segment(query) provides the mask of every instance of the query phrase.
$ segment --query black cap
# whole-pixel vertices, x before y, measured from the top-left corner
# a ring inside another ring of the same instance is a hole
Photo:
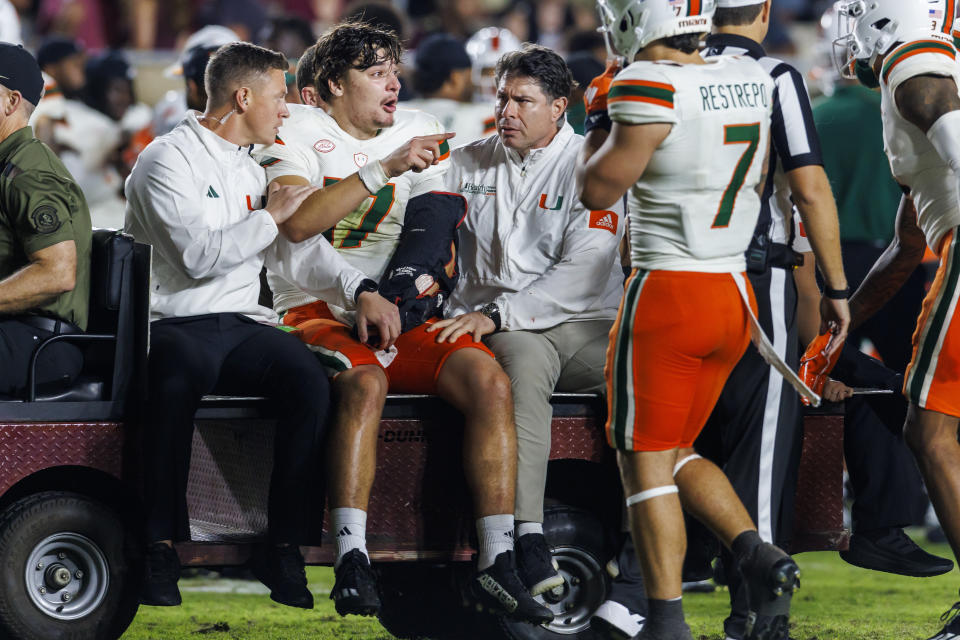
[[[571,53],[566,62],[568,67],[579,86],[586,89],[592,80],[603,73],[605,68],[604,64],[585,51]]]
[[[200,86],[204,85],[204,76],[206,67],[209,60],[213,53],[221,47],[217,46],[212,47],[198,46],[192,48],[186,52],[182,65],[183,73],[184,78],[193,80]]]
[[[45,67],[49,64],[54,64],[72,55],[82,52],[81,48],[76,41],[66,38],[58,37],[54,37],[45,41],[38,50],[37,57],[37,61],[41,69]]]
[[[0,84],[11,90],[19,91],[24,98],[35,106],[39,103],[42,95],[44,83],[40,68],[33,56],[20,45],[0,42]]]
[[[440,33],[431,35],[424,39],[417,48],[415,59],[415,66],[418,73],[425,73],[436,74],[443,78],[447,77],[452,70],[471,68],[471,60],[466,51],[465,45],[457,39],[447,34]]]

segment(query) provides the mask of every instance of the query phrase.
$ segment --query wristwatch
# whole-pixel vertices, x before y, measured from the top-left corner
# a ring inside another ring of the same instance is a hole
[[[371,279],[366,278],[359,283],[355,291],[355,297],[354,295],[355,302],[357,302],[360,294],[367,292],[374,292],[378,291],[379,286],[377,282]]]
[[[492,320],[495,326],[495,332],[501,330],[501,319],[499,307],[495,302],[489,302],[480,309],[480,313]]]

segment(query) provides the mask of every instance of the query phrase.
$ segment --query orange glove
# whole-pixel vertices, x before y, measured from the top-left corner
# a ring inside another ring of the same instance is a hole
[[[816,393],[822,396],[825,385],[828,379],[828,375],[832,370],[839,359],[842,349],[842,345],[834,351],[833,356],[828,356],[825,351],[832,335],[829,331],[816,337],[807,348],[800,361],[799,376],[804,383]],[[804,406],[810,404],[804,397],[803,399]]]
[[[613,79],[621,69],[621,60],[617,58],[608,64],[604,72],[591,81],[584,93],[584,102],[586,110],[585,133],[597,127],[609,131],[612,126],[607,110],[607,99]]]

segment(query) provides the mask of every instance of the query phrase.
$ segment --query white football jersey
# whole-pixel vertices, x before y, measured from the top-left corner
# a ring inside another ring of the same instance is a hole
[[[254,152],[254,156],[266,171],[268,182],[285,175],[299,176],[322,188],[348,177],[369,161],[384,158],[413,137],[443,133],[443,128],[436,118],[420,111],[396,110],[394,126],[383,129],[372,139],[360,140],[343,131],[330,115],[316,107],[290,104],[290,118],[284,121],[275,143]],[[374,196],[369,197],[325,235],[348,262],[374,280],[379,281],[398,243],[403,224],[406,205],[410,198],[443,188],[443,175],[448,164],[449,146],[443,142],[441,162],[420,173],[408,172],[392,179]],[[268,279],[274,298],[274,309],[281,311],[314,301],[296,287],[270,273]]]
[[[910,188],[910,193],[918,214],[918,223],[925,235],[928,246],[935,251],[944,232],[960,224],[960,197],[958,193],[956,176],[939,154],[925,134],[913,124],[902,117],[896,105],[895,94],[898,87],[907,80],[918,75],[932,75],[952,77],[960,87],[960,69],[956,59],[957,51],[951,43],[934,36],[929,39],[915,41],[898,46],[887,55],[881,71],[882,100],[881,105],[885,147],[893,175],[900,184]]]
[[[451,148],[458,148],[477,140],[496,133],[494,109],[492,104],[465,103],[443,98],[426,98],[403,102],[400,106],[407,109],[419,110],[434,116],[439,120],[445,131],[457,133],[450,141]]]
[[[754,188],[760,181],[768,145],[774,82],[757,62],[747,57],[724,56],[710,59],[703,65],[642,61],[634,62],[616,76],[610,88],[608,107],[611,120],[622,125],[665,123],[672,125],[671,131],[654,153],[643,174],[628,193],[629,227],[633,266],[638,268],[711,272],[733,272],[745,270],[744,253],[753,234],[760,210],[760,199]]]

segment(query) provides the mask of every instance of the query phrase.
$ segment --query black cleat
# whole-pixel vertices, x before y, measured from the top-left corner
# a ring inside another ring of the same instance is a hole
[[[940,621],[946,623],[942,630],[938,633],[927,640],[960,640],[960,611],[960,602],[957,602],[947,611],[940,617]]]
[[[340,563],[335,569],[336,581],[329,597],[334,600],[337,613],[342,616],[353,614],[367,616],[374,616],[379,613],[381,604],[377,589],[377,579],[366,555],[358,549],[352,549],[340,559]]]
[[[270,597],[274,601],[288,606],[309,609],[314,607],[313,595],[308,591],[303,558],[297,545],[278,546],[265,544],[256,546],[248,564],[255,577],[271,590]]]
[[[506,551],[497,555],[493,565],[477,573],[471,584],[471,594],[480,609],[485,609],[496,615],[505,615],[515,620],[540,625],[551,621],[555,618],[552,612],[533,598],[524,586],[516,570],[513,551]]]
[[[799,586],[800,569],[790,556],[774,545],[765,542],[757,545],[751,554],[741,564],[740,569],[746,588],[749,607],[744,640],[789,640],[788,629],[790,605],[793,593]]]
[[[867,569],[914,577],[929,577],[948,573],[954,568],[951,560],[927,553],[913,542],[901,528],[892,528],[875,532],[856,533],[852,536],[848,551],[840,551],[840,557],[850,564]]]
[[[175,549],[165,543],[153,543],[147,546],[145,558],[145,570],[144,579],[141,590],[140,601],[143,605],[160,606],[179,606],[182,601],[177,585],[181,570],[180,562]]]
[[[552,556],[551,550],[543,534],[529,533],[518,538],[516,542],[516,555],[517,571],[522,581],[532,596],[536,596],[560,586],[564,585],[564,579],[558,572],[559,566]]]

